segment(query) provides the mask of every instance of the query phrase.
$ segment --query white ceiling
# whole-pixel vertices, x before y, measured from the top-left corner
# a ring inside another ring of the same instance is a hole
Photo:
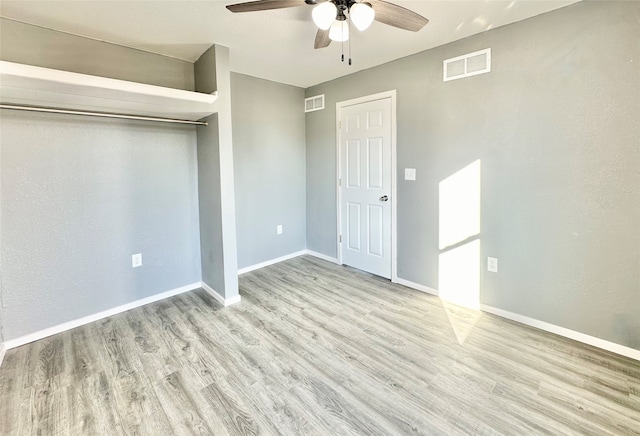
[[[579,0],[472,0],[468,1],[446,0],[433,1],[399,0],[393,2],[427,17],[431,21],[419,32],[415,33],[394,28],[376,22],[366,31],[352,35],[352,67],[340,61],[341,46],[335,42],[325,49],[313,50],[316,29],[311,20],[311,7],[300,0],[301,7],[269,11],[232,14],[224,6],[242,1],[212,0],[181,0],[175,1],[153,0],[70,1],[60,0],[33,1],[29,0],[0,0],[0,16],[49,28],[119,44],[194,62],[213,43],[224,45],[230,48],[231,70],[253,76],[302,87],[307,87],[396,59],[494,28],[518,21],[574,3]]]

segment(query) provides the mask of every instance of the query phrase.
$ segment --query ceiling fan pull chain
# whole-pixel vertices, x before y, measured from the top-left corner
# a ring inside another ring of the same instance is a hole
[[[351,52],[351,38],[352,40],[351,36],[349,39],[349,44],[348,48],[349,54],[349,58],[348,63],[350,67],[352,65]],[[349,29],[349,36],[353,35],[351,27],[351,20],[350,18],[348,23]]]
[[[314,44],[314,49],[321,49],[329,46],[332,41],[342,42],[342,60],[344,64],[344,41],[353,36],[351,22],[359,32],[367,30],[374,20],[393,27],[416,32],[420,31],[430,20],[410,10],[389,1],[377,0],[302,0],[308,5],[313,5],[311,16],[314,23],[318,28]],[[271,10],[285,8],[292,8],[300,5],[301,0],[246,0],[240,3],[226,5],[228,10],[234,13]],[[352,65],[351,46],[349,39],[349,65]],[[343,22],[349,19],[349,23]]]

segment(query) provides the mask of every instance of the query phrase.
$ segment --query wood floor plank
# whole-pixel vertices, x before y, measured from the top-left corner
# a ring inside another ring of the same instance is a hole
[[[174,372],[180,368],[180,364],[178,360],[162,342],[155,331],[153,325],[149,322],[150,318],[145,314],[144,309],[138,308],[127,313],[126,321],[129,328],[125,329],[125,332],[132,341],[134,345],[135,353],[144,369],[147,376],[152,382],[160,379]]]
[[[640,421],[636,418],[629,418],[626,413],[619,411],[616,406],[611,403],[601,404],[597,400],[593,401],[589,395],[586,395],[586,391],[574,386],[562,384],[562,382],[558,382],[554,384],[546,382],[541,382],[539,393],[541,397],[546,398],[554,402],[555,405],[565,411],[568,415],[573,416],[576,421],[582,422],[587,421],[597,428],[597,433],[613,432],[611,434],[640,434]]]
[[[353,349],[351,352],[347,352],[343,363],[340,367],[340,370],[346,372],[348,368],[354,366],[352,365],[359,360],[353,356]],[[395,367],[395,365],[392,365],[384,369],[384,371],[377,371],[373,373],[377,374],[392,374],[400,368]],[[348,338],[344,337],[336,338],[335,343],[340,343],[345,339],[348,343]],[[320,355],[310,357],[315,360],[322,362],[322,356]],[[333,349],[331,355],[334,356],[336,355],[336,351],[337,350]],[[429,409],[425,407],[424,413],[428,414]],[[389,409],[393,409],[393,406],[387,405],[386,408]],[[386,379],[381,382],[385,384],[389,381]],[[314,335],[314,339],[318,338],[319,334]],[[348,329],[348,326],[342,326],[343,329]],[[363,395],[362,390],[357,394]],[[360,383],[365,386],[369,383]],[[393,398],[393,395],[387,395],[388,397]],[[357,348],[357,343],[352,345]],[[357,384],[352,384],[356,387],[360,385]],[[291,316],[287,318],[291,322]],[[370,354],[379,354],[379,353],[373,352]],[[396,387],[399,386],[396,384],[392,384]],[[364,374],[368,373],[365,369]],[[319,326],[323,323],[318,323]],[[363,369],[360,366],[359,370]],[[297,346],[303,346],[302,344]],[[325,365],[328,367],[330,365]],[[370,394],[368,397],[370,398]]]
[[[225,378],[221,383],[233,383],[235,390],[243,394],[259,414],[267,418],[260,422],[269,429],[268,434],[288,434],[325,435],[326,431],[319,431],[315,426],[313,415],[304,410],[295,399],[287,398],[286,391],[291,385],[287,371],[275,361],[274,357],[284,357],[271,349],[258,351],[263,355],[257,356],[251,350],[243,349],[241,353],[243,359],[236,364],[243,371],[235,371],[227,366]],[[199,334],[202,343],[220,359],[215,368],[216,373],[233,359],[226,355],[226,348],[215,342],[214,337],[225,337],[225,332],[231,330],[226,323],[222,333],[208,336],[204,330],[206,326],[201,323],[201,317],[187,316],[188,320]],[[189,306],[193,310],[200,311],[201,306],[197,306],[198,302],[204,302],[211,311],[203,310],[204,318],[213,314],[220,308],[212,304],[212,298],[200,291],[184,297],[196,304],[195,309],[193,305]],[[248,367],[254,367],[255,378],[245,376]],[[257,325],[251,325],[257,329],[263,329],[264,325],[260,320]],[[282,337],[275,335],[273,340],[282,341]],[[176,301],[176,305],[181,305],[185,302]],[[214,384],[221,382],[218,377]],[[298,379],[297,374],[290,379]]]
[[[315,398],[317,407],[325,403],[321,394],[326,390],[336,390],[346,379],[346,375],[333,370],[332,366],[328,365],[316,356],[312,356],[312,350],[307,350],[307,358],[298,363],[294,356],[287,356],[286,350],[291,346],[291,340],[285,341],[288,345],[284,347],[277,342],[269,342],[272,338],[258,330],[254,330],[254,335],[259,335],[263,342],[262,347],[268,347],[272,350],[270,353],[272,358],[278,360],[278,368],[285,369],[284,373],[290,377],[287,383],[294,389],[301,393],[305,399]],[[237,321],[242,317],[235,316],[228,322],[233,323],[233,329],[244,335],[248,335],[250,330],[242,331],[242,323]],[[355,400],[343,394],[341,410],[349,411],[353,406],[349,403]],[[384,416],[374,416],[374,421],[380,423],[385,420]],[[361,412],[367,411],[368,407],[358,406]],[[248,329],[252,327],[250,320],[244,327]],[[301,349],[303,344],[298,344],[294,348]],[[337,419],[344,417],[334,414]],[[381,426],[377,431],[383,431]]]
[[[223,425],[219,424],[222,420],[208,404],[197,389],[188,383],[188,376],[183,375],[183,369],[167,376],[162,380],[155,383],[154,388],[161,406],[173,427],[173,434],[212,435],[216,434],[224,435],[231,434]]]
[[[243,350],[243,354],[246,354],[247,363],[260,361],[259,356],[251,356],[250,348],[260,344],[260,341],[254,339],[248,340],[249,335],[249,331],[243,331],[240,323],[232,321],[231,319],[226,318],[226,315],[220,315],[224,318],[223,322],[236,339],[241,347],[244,346]],[[285,371],[283,371],[291,376],[291,382],[296,382],[300,383],[305,377],[306,371],[298,369],[297,371],[293,369]],[[268,367],[270,360],[266,360],[256,366],[256,373],[264,372],[259,367],[263,365]],[[272,350],[271,352],[272,359],[282,354]],[[267,381],[267,385],[273,389],[274,385],[274,381]],[[284,339],[277,336],[276,340],[280,342]],[[254,328],[254,325],[248,325],[244,328]],[[286,365],[283,361],[281,368],[286,368]],[[260,348],[264,348],[268,344],[264,343]],[[285,381],[284,383],[290,386],[289,381]],[[238,318],[234,316],[234,320],[238,321]],[[306,433],[309,433],[308,428],[306,428]]]
[[[237,426],[236,431],[258,434],[264,427],[269,430],[264,434],[279,434],[279,429],[271,424],[273,420],[281,422],[283,434],[293,434],[285,430],[290,427],[308,430],[307,421],[289,416],[286,413],[291,414],[292,408],[286,404],[280,406],[274,399],[281,393],[271,377],[261,379],[261,375],[266,377],[264,369],[270,366],[271,361],[268,355],[254,355],[247,349],[242,349],[235,359],[225,350],[232,348],[250,347],[259,345],[259,341],[241,333],[235,326],[229,325],[227,318],[221,319],[220,328],[214,331],[205,331],[207,325],[200,322],[202,318],[214,314],[219,308],[211,304],[211,297],[201,295],[197,298],[186,296],[174,300],[175,305],[187,309],[181,313],[175,313],[175,319],[183,321],[191,326],[198,340],[192,341],[192,349],[210,365],[208,370],[212,383],[201,391],[203,396],[219,412],[225,409],[220,406],[226,404],[230,407],[235,402],[249,408],[252,412],[257,411],[269,416],[269,420],[259,419],[260,413],[248,413],[226,412],[220,416],[232,427]],[[244,395],[245,401],[232,397],[231,391]],[[203,302],[212,310],[208,313],[197,304]],[[268,403],[255,403],[254,398],[259,395]],[[285,412],[284,418],[279,414],[274,415],[273,410]],[[262,407],[270,402],[273,406],[271,410]],[[255,421],[246,417],[254,415],[259,416]],[[199,312],[203,317],[193,316],[193,312]],[[201,350],[202,346],[206,347],[207,352]],[[200,373],[197,378],[203,380]],[[314,434],[307,430],[306,434]],[[268,392],[274,395],[264,395]],[[277,367],[270,370],[276,371]]]
[[[258,435],[448,435],[549,434],[640,435],[640,362],[626,358],[488,314],[452,305],[434,297],[365,273],[307,256],[303,256],[242,275],[239,279],[242,302],[226,309],[203,290],[182,294],[8,351],[0,371],[0,435],[58,434],[73,435],[169,434]]]
[[[19,423],[19,417],[23,391],[22,382],[22,373],[24,372],[17,369],[22,368],[22,363],[28,353],[27,351],[29,347],[23,346],[8,351],[5,356],[4,361],[0,369],[0,434],[17,434],[17,430]]]
[[[64,379],[61,383],[62,386],[67,386],[79,382],[83,379],[104,370],[103,364],[96,349],[96,345],[92,337],[95,332],[94,326],[89,325],[80,327],[64,333],[61,336],[65,345],[65,349],[66,365],[64,375]]]
[[[228,429],[230,433],[245,436],[258,436],[261,432],[259,426],[254,417],[252,411],[241,398],[241,394],[224,379],[205,387],[201,391],[202,395],[207,402],[211,405],[221,419],[221,425]]]
[[[63,371],[65,362],[63,352],[62,339],[59,334],[37,341],[22,349],[17,352],[24,355],[19,364],[24,370],[20,375],[22,387],[27,388],[31,387],[38,383],[44,384],[50,379],[58,375]]]
[[[160,405],[155,391],[151,386],[142,372],[136,372],[128,376],[115,379],[113,392],[117,411],[123,431],[127,434],[142,435],[157,435],[170,434],[173,428],[165,412]]]
[[[120,314],[97,322],[99,327],[99,338],[103,357],[107,357],[103,361],[104,368],[114,379],[125,378],[141,369],[141,364],[133,346],[127,341],[124,332],[127,328],[125,323],[123,322],[125,314]]]
[[[340,386],[349,381],[350,391],[360,397],[367,398],[366,403],[370,406],[376,403],[371,399],[379,396],[383,398],[382,404],[378,404],[378,410],[387,412],[400,427],[402,432],[413,433],[420,430],[414,430],[410,419],[402,420],[403,410],[396,407],[403,400],[388,389],[384,396],[366,389],[369,386],[376,385],[372,382],[380,382],[381,386],[392,386],[398,390],[402,389],[400,385],[388,379],[387,374],[393,374],[402,368],[393,359],[393,354],[368,362],[368,365],[374,365],[379,361],[391,361],[390,365],[382,369],[378,368],[371,370],[371,366],[362,366],[352,351],[359,349],[357,343],[350,344],[351,350],[344,350],[344,354],[329,345],[331,353],[314,353],[313,348],[320,346],[326,347],[332,342],[338,344],[345,342],[349,343],[349,337],[340,334],[349,330],[349,325],[337,326],[341,330],[333,331],[335,336],[330,342],[325,341],[319,344],[318,339],[322,338],[322,332],[314,329],[313,325],[301,327],[300,323],[309,318],[301,317],[294,321],[295,314],[289,314],[286,320],[294,326],[293,330],[297,334],[292,338],[287,338],[286,342],[294,342],[296,337],[306,338],[298,332],[302,330],[309,332],[309,342],[313,341],[314,346],[308,346],[303,342],[295,344],[296,348],[304,349],[310,360],[307,366],[320,365],[325,373],[333,379],[340,381]],[[422,428],[427,429],[429,434],[433,434],[438,428],[435,421],[438,421],[438,417],[431,415],[433,404],[427,405],[423,403],[423,414],[430,415],[431,423],[426,423],[420,419],[414,419],[414,421],[422,421]],[[324,354],[334,359],[338,356],[342,360],[336,371],[332,371],[331,361],[325,359]],[[403,394],[411,400],[414,407],[422,401],[405,390]],[[363,353],[380,357],[382,353],[377,350],[367,350]],[[315,325],[327,332],[323,327],[323,321],[318,321]],[[351,383],[350,375],[359,381]],[[412,385],[423,382],[414,379]],[[376,380],[366,380],[369,375]],[[257,304],[255,308],[260,308],[263,304]],[[378,376],[384,376],[383,380],[379,380]],[[335,318],[331,323],[335,323]]]
[[[80,402],[84,404],[85,412],[82,417],[85,422],[74,420],[74,428],[79,429],[78,425],[82,424],[81,427],[89,427],[95,429],[96,434],[123,434],[121,419],[118,413],[114,391],[116,377],[108,371],[104,371],[85,379],[71,388],[68,394],[72,401],[71,403],[72,407]]]

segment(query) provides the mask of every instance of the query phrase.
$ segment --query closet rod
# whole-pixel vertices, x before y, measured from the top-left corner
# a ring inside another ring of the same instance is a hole
[[[208,122],[164,118],[140,116],[121,114],[115,114],[98,112],[70,110],[50,108],[32,106],[28,106],[5,104],[0,104],[0,109],[20,110],[27,111],[53,113],[77,115],[111,118],[125,119],[147,121],[182,124],[197,125],[208,125]]]

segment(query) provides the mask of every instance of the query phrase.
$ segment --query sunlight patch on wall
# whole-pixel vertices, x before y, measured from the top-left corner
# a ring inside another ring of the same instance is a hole
[[[439,183],[439,247],[441,251],[439,258],[439,294],[442,299],[475,309],[479,308],[480,280],[480,245],[481,189],[481,161],[477,160]]]
[[[439,187],[439,250],[452,246],[480,233],[480,201],[481,197],[480,174],[481,169],[480,160],[478,160],[440,182]]]
[[[439,259],[439,294],[442,299],[467,307],[475,309],[479,309],[480,277],[480,240],[476,239],[466,244],[440,254]]]

